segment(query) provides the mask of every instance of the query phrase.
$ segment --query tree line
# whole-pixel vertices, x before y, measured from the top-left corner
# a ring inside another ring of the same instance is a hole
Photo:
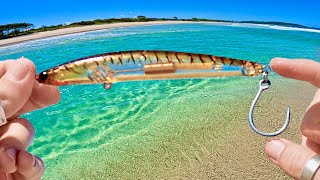
[[[13,37],[29,34],[37,32],[41,32],[55,30],[64,28],[75,27],[91,25],[108,24],[112,23],[129,22],[138,22],[159,21],[210,21],[214,21],[221,22],[221,20],[198,19],[197,18],[187,19],[180,19],[176,16],[172,18],[151,18],[144,16],[141,15],[134,18],[118,18],[100,19],[85,21],[76,22],[68,24],[61,24],[49,26],[43,26],[39,28],[34,28],[34,25],[30,23],[16,23],[12,24],[0,25],[0,39],[12,38]],[[222,21],[225,22],[229,22],[227,21]]]
[[[0,39],[4,39],[13,37],[21,35],[29,34],[29,30],[34,27],[33,24],[29,23],[12,23],[14,24],[10,24],[0,25]]]
[[[314,29],[320,29],[313,27],[307,27],[302,25],[290,23],[278,22],[274,22],[252,21],[238,21],[220,20],[206,19],[202,18],[180,19],[175,16],[171,18],[151,18],[141,15],[134,18],[115,18],[103,19],[99,19],[88,21],[84,21],[76,22],[68,24],[63,24],[48,26],[43,26],[39,28],[34,28],[33,24],[29,23],[16,23],[12,24],[0,25],[0,39],[4,39],[19,36],[33,33],[38,32],[49,31],[64,28],[84,26],[91,25],[108,24],[112,23],[129,22],[136,22],[159,21],[194,21],[199,22],[203,21],[210,22],[228,22],[245,23],[262,24],[277,25],[291,27],[307,28]]]
[[[149,18],[145,16],[138,16],[134,18],[115,18],[103,19],[99,19],[88,21],[84,21],[76,22],[68,24],[61,24],[49,26],[42,26],[39,28],[34,28],[34,25],[30,23],[16,23],[12,24],[0,25],[0,39],[4,39],[33,33],[38,32],[50,31],[64,28],[75,27],[91,25],[108,24],[112,23],[127,22],[137,22],[158,21],[178,20],[176,17],[172,18]]]

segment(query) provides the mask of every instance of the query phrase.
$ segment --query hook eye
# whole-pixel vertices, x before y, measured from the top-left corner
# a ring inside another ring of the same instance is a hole
[[[262,90],[262,91],[270,88],[271,84],[270,80],[261,80],[259,83],[259,88],[264,90]]]

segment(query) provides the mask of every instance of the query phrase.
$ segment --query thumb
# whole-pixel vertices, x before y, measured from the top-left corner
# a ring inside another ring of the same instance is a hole
[[[318,89],[313,100],[312,101],[305,114],[301,125],[301,131],[304,136],[316,143],[320,144],[320,131],[319,133],[320,126],[319,121],[320,123],[320,110],[319,112],[320,104],[320,89]]]
[[[13,175],[17,178],[15,179],[39,180],[40,180],[45,170],[45,166],[43,162],[39,157],[35,156],[34,156],[26,151],[20,151],[20,152],[17,156],[17,174]]]
[[[35,67],[33,63],[29,60],[25,58],[21,58],[17,60],[9,60],[0,62],[0,99],[1,103],[4,108],[7,118],[9,118],[19,110],[26,102],[30,96],[32,88],[34,83],[35,75]]]
[[[307,148],[307,147],[300,145],[294,143],[285,139],[274,139],[270,141],[266,144],[265,150],[267,155],[271,161],[281,168],[284,172],[290,176],[295,179],[300,179],[304,167],[308,160],[313,157],[316,153]],[[320,179],[320,171],[317,171],[315,175],[314,174],[314,179]]]

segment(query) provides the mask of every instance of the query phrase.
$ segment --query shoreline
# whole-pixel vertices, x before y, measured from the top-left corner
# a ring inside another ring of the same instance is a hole
[[[94,25],[78,27],[67,28],[59,29],[51,31],[40,32],[22,36],[12,38],[1,40],[0,41],[0,47],[3,47],[17,44],[29,41],[36,40],[53,37],[67,35],[81,33],[93,31],[109,29],[116,28],[130,27],[137,26],[159,25],[170,24],[191,24],[198,23],[200,22],[177,21],[150,21],[148,22],[132,22],[118,23],[110,24]],[[201,22],[199,23],[204,23],[205,22]]]
[[[125,22],[106,24],[95,25],[91,25],[75,27],[64,28],[50,31],[41,32],[20,36],[7,39],[0,40],[0,48],[18,44],[30,41],[37,40],[54,37],[82,33],[94,31],[104,30],[116,28],[122,28],[140,26],[162,25],[171,24],[205,24],[226,25],[236,25],[240,27],[246,27],[240,25],[249,25],[257,27],[263,27],[278,30],[285,30],[302,31],[309,32],[320,33],[320,30],[308,29],[291,27],[279,26],[271,26],[262,24],[246,23],[240,23],[236,22],[232,23],[224,22],[199,21],[149,21],[147,22]]]

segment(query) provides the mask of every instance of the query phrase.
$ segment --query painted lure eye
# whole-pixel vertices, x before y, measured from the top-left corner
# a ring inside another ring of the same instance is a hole
[[[39,74],[39,78],[41,81],[45,81],[48,77],[48,76],[47,72],[42,72]]]

